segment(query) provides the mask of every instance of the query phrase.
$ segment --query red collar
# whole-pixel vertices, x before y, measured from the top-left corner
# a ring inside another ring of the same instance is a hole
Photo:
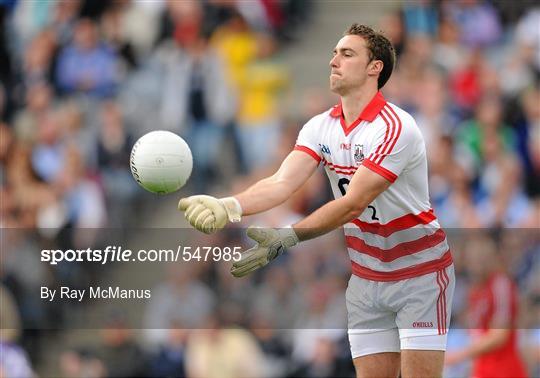
[[[380,90],[377,93],[366,106],[363,110],[359,116],[351,125],[347,126],[343,115],[341,102],[333,107],[330,113],[331,116],[335,118],[340,118],[340,122],[342,126],[346,136],[357,126],[364,120],[369,122],[373,122],[382,109],[386,104],[386,101]]]

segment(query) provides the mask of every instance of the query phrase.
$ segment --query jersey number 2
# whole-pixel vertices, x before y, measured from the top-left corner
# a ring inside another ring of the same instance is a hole
[[[346,194],[346,190],[350,182],[350,180],[346,178],[341,178],[338,182],[338,187],[340,191],[343,196]],[[376,215],[376,210],[374,206],[370,205],[367,207],[372,210],[372,214],[371,219],[373,220],[377,220],[378,222],[379,218]]]

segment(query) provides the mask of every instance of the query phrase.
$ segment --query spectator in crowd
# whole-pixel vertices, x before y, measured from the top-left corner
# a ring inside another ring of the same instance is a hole
[[[7,287],[0,283],[0,296],[2,299],[2,305],[0,309],[0,317],[2,320],[2,328],[0,331],[0,343],[6,343],[15,342],[20,335],[21,329],[21,322],[15,300]]]
[[[134,377],[146,375],[146,366],[147,364],[146,357],[136,340],[133,333],[133,329],[130,329],[124,314],[113,314],[103,329],[101,330],[102,344],[99,348],[99,353],[107,371],[107,376],[116,377]]]
[[[51,19],[50,25],[55,30],[56,37],[61,45],[64,46],[69,43],[73,37],[83,1],[81,0],[60,0],[56,2]]]
[[[64,138],[64,134],[65,130],[62,129],[58,111],[49,109],[39,120],[36,130],[34,130],[37,139],[32,151],[32,168],[40,179],[48,183],[52,183],[60,176],[66,157],[66,146]]]
[[[307,361],[303,361],[300,365],[292,369],[289,377],[318,377],[325,378],[354,376],[352,366],[339,357],[338,353],[340,352],[336,340],[335,335],[330,335],[326,332],[317,337],[313,342],[313,352]]]
[[[517,149],[523,172],[524,178],[524,186],[527,193],[530,197],[537,200],[540,196],[540,95],[540,88],[531,88],[526,90],[521,97],[521,101],[523,112],[523,117],[518,121],[516,126],[517,142]]]
[[[488,46],[492,45],[498,42],[502,33],[502,29],[499,17],[495,9],[491,3],[483,0],[461,0],[459,1],[449,1],[443,3],[444,13],[450,16],[458,26],[460,34],[460,38],[463,44],[472,48]]]
[[[275,40],[269,35],[257,35],[257,56],[255,60],[248,64],[239,82],[239,107],[237,131],[243,157],[247,166],[248,172],[256,170],[266,166],[275,159],[273,155],[275,149],[268,146],[277,146],[281,130],[279,98],[287,82],[287,76],[283,66],[271,58],[275,50]]]
[[[459,144],[464,147],[464,152],[469,154],[475,171],[480,174],[489,160],[496,151],[498,155],[507,156],[513,152],[515,147],[515,136],[512,130],[508,126],[503,123],[501,103],[499,98],[491,95],[487,95],[480,100],[476,110],[475,117],[466,121],[459,126],[457,138]]]
[[[535,71],[537,82],[538,84],[538,77],[540,74],[540,32],[537,26],[540,21],[540,7],[536,6],[529,9],[527,11],[519,21],[516,27],[516,37],[519,44],[523,50],[526,60]]]
[[[103,362],[97,357],[95,353],[83,348],[79,348],[66,351],[61,353],[59,360],[60,371],[64,377],[77,378],[101,378],[107,376],[107,371]]]
[[[231,121],[235,113],[234,98],[229,90],[225,76],[222,62],[202,34],[202,9],[200,3],[193,1],[174,2],[174,40],[164,42],[156,54],[163,76],[163,86],[161,108],[161,118],[164,126],[185,136],[193,154],[198,157],[194,161],[194,186],[199,190],[205,191],[216,174],[214,167],[220,155],[224,132],[224,126]]]
[[[453,118],[447,106],[447,97],[445,77],[436,69],[425,69],[422,78],[418,84],[418,90],[414,95],[414,107],[416,110],[412,112],[424,137],[429,161],[437,159],[438,149],[438,140],[444,136],[451,133],[456,122]]]
[[[130,40],[127,39],[126,33],[124,30],[124,17],[126,17],[127,12],[125,8],[129,6],[127,2],[115,2],[110,8],[105,11],[100,20],[100,25],[104,35],[104,39],[108,45],[113,49],[121,60],[123,71],[129,71],[135,68],[138,64],[138,58],[135,50]]]
[[[23,73],[23,83],[29,93],[32,86],[44,82],[46,83],[51,82],[54,76],[54,60],[57,48],[57,38],[52,29],[44,29],[33,38],[28,47],[24,52]]]
[[[450,365],[469,359],[474,359],[472,375],[476,377],[526,377],[527,374],[519,352],[516,327],[519,311],[519,305],[517,288],[512,280],[504,271],[501,257],[493,240],[483,234],[473,233],[470,240],[467,244],[466,256],[467,266],[472,282],[469,300],[469,325],[471,332],[472,340],[471,344],[460,351],[449,353],[445,362]]]
[[[173,264],[168,269],[168,280],[160,284],[152,290],[152,297],[147,306],[144,317],[145,334],[147,342],[151,345],[160,345],[167,341],[167,329],[175,327],[192,329],[202,327],[214,309],[215,299],[213,292],[197,277],[199,273],[186,264]]]
[[[435,42],[433,56],[433,60],[439,67],[443,68],[446,74],[451,73],[461,68],[464,61],[467,61],[467,56],[471,53],[459,42],[459,31],[458,27],[450,17],[445,16],[442,17]]]
[[[131,148],[135,142],[127,127],[119,104],[113,101],[109,101],[102,104],[101,109],[99,127],[99,134],[95,151],[92,155],[97,156],[97,164],[100,174],[101,183],[106,194],[106,201],[110,219],[109,224],[114,225],[120,225],[126,219],[130,219],[129,214],[132,214],[130,203],[133,201],[136,195],[136,185],[126,164],[129,160]]]
[[[14,2],[16,3],[12,10],[12,18],[13,26],[17,31],[17,47],[25,48],[28,42],[37,34],[45,28],[50,20],[51,14],[53,13],[54,3],[50,2]]]
[[[434,149],[438,153],[433,155],[430,164],[431,176],[429,182],[435,184],[430,186],[431,190],[431,198],[438,217],[442,225],[448,228],[476,228],[480,227],[480,220],[478,215],[474,206],[472,186],[472,174],[454,153],[454,143],[450,136],[442,136],[435,144]]]
[[[189,330],[175,328],[173,323],[168,331],[168,335],[167,339],[150,358],[148,372],[150,376],[157,377],[167,377],[171,376],[182,377],[186,377],[186,372],[185,368],[186,362],[186,346]]]
[[[52,106],[53,94],[52,88],[45,82],[37,82],[29,87],[26,96],[26,107],[20,111],[16,115],[14,122],[14,130],[17,136],[17,140],[23,143],[35,144],[38,132],[40,128],[39,124],[47,117],[47,114]]]
[[[77,22],[74,32],[73,41],[64,47],[59,55],[56,70],[56,76],[57,84],[62,93],[66,94],[81,93],[100,98],[108,97],[114,95],[120,79],[117,54],[110,47],[99,41],[95,23],[88,19],[83,19]]]
[[[16,344],[8,344],[0,341],[0,377],[30,377],[35,376],[27,356],[24,350]]]
[[[243,150],[239,136],[238,113],[240,110],[245,90],[243,83],[248,81],[248,67],[256,61],[257,51],[257,36],[240,12],[232,10],[228,18],[212,33],[210,41],[211,45],[219,55],[223,62],[226,75],[226,79],[231,90],[237,99],[234,118],[228,127],[234,131],[233,135],[236,148],[236,154],[240,166],[243,171],[248,171],[248,158]]]
[[[278,265],[266,273],[260,285],[255,292],[252,308],[252,315],[254,320],[258,319],[267,322],[271,328],[285,329],[291,326],[299,316],[304,306],[305,299],[300,290],[290,289],[295,287],[289,274],[284,266]],[[272,311],[277,308],[282,309],[278,314]]]
[[[426,34],[432,36],[436,34],[438,29],[438,10],[433,2],[428,0],[422,0],[418,1],[414,1],[404,4],[402,12],[406,31],[409,35],[420,34]]]
[[[407,30],[404,22],[402,13],[397,11],[383,15],[379,23],[380,29],[385,31],[385,34],[395,48],[396,56],[399,58],[403,52],[405,45],[408,30]]]
[[[254,337],[248,331],[238,328],[222,328],[215,318],[209,318],[203,329],[194,330],[188,340],[186,352],[186,368],[187,376],[213,378],[247,378],[265,375],[264,357]]]

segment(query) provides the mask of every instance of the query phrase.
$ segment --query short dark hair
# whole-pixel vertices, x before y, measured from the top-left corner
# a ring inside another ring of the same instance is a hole
[[[371,27],[354,23],[345,31],[344,35],[357,35],[363,38],[366,42],[368,50],[370,54],[370,60],[381,60],[383,63],[383,68],[378,79],[378,89],[382,88],[386,83],[390,77],[396,62],[396,57],[395,50],[390,41],[380,32],[375,32]]]

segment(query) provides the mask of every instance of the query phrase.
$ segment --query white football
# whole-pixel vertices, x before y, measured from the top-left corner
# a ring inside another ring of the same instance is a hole
[[[168,194],[176,191],[185,185],[191,174],[193,165],[193,160],[191,151],[187,143],[179,136],[171,132],[159,130],[150,132],[142,136],[133,146],[130,157],[130,166],[132,174],[138,184],[148,191],[158,194]]]

